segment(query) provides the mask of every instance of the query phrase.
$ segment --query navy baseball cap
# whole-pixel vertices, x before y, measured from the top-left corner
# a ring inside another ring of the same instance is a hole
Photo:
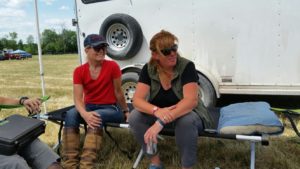
[[[93,47],[98,46],[103,44],[107,46],[108,46],[108,44],[103,36],[96,34],[91,34],[87,36],[84,41],[84,47],[90,46]]]

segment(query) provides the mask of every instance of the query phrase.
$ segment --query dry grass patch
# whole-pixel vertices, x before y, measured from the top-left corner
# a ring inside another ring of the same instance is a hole
[[[73,69],[79,64],[77,55],[43,55],[44,75],[46,90],[46,95],[52,96],[47,103],[47,110],[50,111],[65,107],[73,104],[72,97],[72,77]],[[199,138],[198,155],[198,163],[195,168],[200,169],[213,169],[217,166],[223,169],[240,169],[249,168],[250,164],[250,145],[246,142],[226,140],[219,140],[208,138]],[[26,96],[33,97],[38,97],[42,95],[38,61],[37,56],[35,56],[31,59],[25,60],[19,60],[1,61],[0,82],[0,92],[1,96],[14,97]],[[256,169],[296,169],[300,168],[300,140],[291,129],[289,123],[287,123],[286,129],[283,135],[270,139],[270,146],[262,146],[257,143],[256,164]],[[135,159],[129,159],[117,149],[113,142],[105,134],[104,142],[97,165],[99,169],[118,169],[131,168]],[[165,137],[165,140],[160,142],[158,146],[160,154],[166,168],[171,169],[180,168],[180,158],[173,137]],[[140,148],[129,131],[122,129],[110,129],[109,130],[123,148],[128,150],[135,158],[138,153]],[[57,134],[59,126],[51,122],[47,122],[46,133],[41,136],[41,139],[49,145],[54,145],[57,141]],[[0,114],[0,119],[12,114],[19,113],[27,116],[27,113],[23,108],[11,110],[2,110]],[[149,161],[144,157],[139,166],[140,169],[147,168]]]

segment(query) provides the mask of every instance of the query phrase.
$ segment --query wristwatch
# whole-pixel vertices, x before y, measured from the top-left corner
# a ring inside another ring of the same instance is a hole
[[[158,117],[156,121],[162,126],[160,127],[163,127],[165,126],[165,123],[159,118]]]
[[[30,98],[27,98],[29,97],[24,96],[19,99],[19,103],[20,105],[24,105],[24,101]]]

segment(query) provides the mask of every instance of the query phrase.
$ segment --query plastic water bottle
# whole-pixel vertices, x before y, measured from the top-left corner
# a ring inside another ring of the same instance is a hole
[[[157,144],[155,143],[151,140],[150,140],[147,145],[146,152],[147,154],[152,155],[156,154],[157,150]]]

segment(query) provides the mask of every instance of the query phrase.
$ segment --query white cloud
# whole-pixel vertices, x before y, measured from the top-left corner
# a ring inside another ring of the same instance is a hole
[[[71,9],[67,6],[62,6],[58,9],[63,10],[68,10]]]
[[[42,1],[46,3],[46,5],[52,5],[55,0],[44,0]]]
[[[33,1],[31,0],[0,0],[0,4],[4,6],[4,7],[19,8],[21,7],[28,2]]]
[[[11,32],[16,32],[18,35],[18,39],[22,39],[25,43],[28,36],[31,35],[36,36],[36,30],[35,15],[31,16],[33,11],[29,11],[34,7],[34,0],[0,0],[0,38],[1,38],[7,35]],[[41,12],[39,16],[40,32],[41,34],[44,29],[55,29],[58,33],[63,29],[74,30],[77,28],[72,26],[71,18],[65,17],[61,17],[65,19],[58,19],[52,17],[52,13],[43,13]],[[58,0],[38,0],[38,2],[44,3],[48,5],[55,4]],[[70,11],[68,5],[63,5],[58,9],[63,10],[67,13]]]
[[[1,27],[0,30],[0,37],[3,37],[7,35],[11,32],[16,32],[18,36],[18,39],[22,39],[24,43],[25,41],[26,43],[26,38],[30,35],[36,36],[35,35],[35,23],[32,21],[26,21],[21,19],[17,19],[12,21],[8,19],[2,19],[1,17],[0,22],[1,23],[8,23],[4,25],[6,26],[5,27]],[[14,24],[9,24],[12,23]]]
[[[54,29],[58,31],[59,31],[63,29],[75,30],[75,27],[72,26],[72,22],[71,19],[65,19],[51,18],[53,19],[48,19],[44,21],[44,24],[43,24],[45,28],[50,29]]]
[[[4,37],[10,33],[11,32],[16,32],[18,35],[18,39],[22,39],[26,38],[29,34],[29,32],[32,32],[32,28],[34,27],[34,23],[29,18],[28,20],[28,15],[26,11],[22,8],[21,7],[26,5],[26,3],[29,3],[29,0],[0,0],[0,3],[4,5],[0,8],[0,26],[1,24],[0,31],[0,38]]]
[[[49,25],[61,25],[66,23],[66,19],[63,19],[54,18],[46,20],[45,19],[45,23]]]
[[[12,8],[0,8],[0,17],[24,17],[26,16],[26,12],[24,10]]]

